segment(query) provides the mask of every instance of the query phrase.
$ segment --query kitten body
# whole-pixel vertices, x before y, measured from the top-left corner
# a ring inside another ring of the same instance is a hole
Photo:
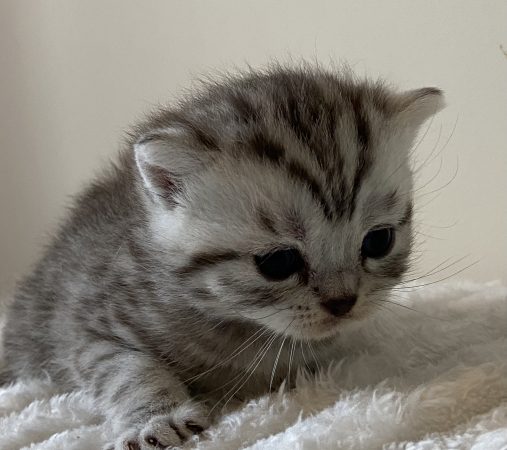
[[[317,69],[276,67],[263,72],[246,74],[209,84],[174,108],[155,113],[135,129],[118,162],[77,198],[73,210],[31,275],[21,284],[11,309],[4,335],[6,365],[12,377],[37,377],[45,373],[65,389],[82,388],[90,392],[109,422],[112,449],[152,448],[177,446],[206,427],[214,413],[231,400],[243,400],[270,391],[301,368],[312,369],[337,357],[333,344],[342,330],[369,315],[374,300],[385,297],[406,271],[411,247],[412,178],[408,154],[419,126],[442,106],[441,93],[434,88],[398,93],[383,85]],[[392,229],[392,241],[382,258],[365,256],[365,240],[371,231]],[[295,265],[294,258],[301,262],[294,273],[280,274],[280,265]],[[268,266],[273,254],[280,258]]]

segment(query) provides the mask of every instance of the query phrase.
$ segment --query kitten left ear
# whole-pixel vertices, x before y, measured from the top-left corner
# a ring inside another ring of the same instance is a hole
[[[182,190],[185,179],[192,174],[201,171],[211,159],[206,156],[206,152],[195,143],[187,130],[178,126],[171,126],[163,129],[154,130],[142,136],[134,146],[135,158],[137,167],[147,191],[154,201],[173,207],[177,204],[176,197]]]
[[[395,110],[396,120],[402,125],[411,128],[418,128],[429,118],[434,115],[445,107],[444,95],[440,89],[433,87],[428,87],[419,89],[407,91],[402,93],[397,96]]]

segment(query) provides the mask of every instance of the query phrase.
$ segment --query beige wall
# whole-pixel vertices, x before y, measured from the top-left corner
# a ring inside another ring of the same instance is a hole
[[[271,58],[303,57],[324,62],[346,60],[360,73],[380,74],[404,88],[435,84],[446,91],[449,105],[433,122],[417,151],[422,159],[432,151],[441,131],[437,152],[448,141],[440,156],[420,170],[421,232],[425,234],[420,270],[427,270],[442,260],[466,257],[454,270],[480,259],[479,263],[455,277],[482,280],[507,278],[507,59],[499,45],[507,49],[507,2],[502,0],[408,1],[238,1],[202,1],[65,0],[49,1],[0,0],[0,288],[8,289],[17,275],[24,272],[39,252],[70,198],[101,164],[116,153],[123,130],[153,104],[173,98],[195,76],[214,68],[224,69],[247,62],[257,67]],[[457,175],[431,204],[432,192],[452,179],[459,160]],[[429,280],[452,274],[450,268]]]

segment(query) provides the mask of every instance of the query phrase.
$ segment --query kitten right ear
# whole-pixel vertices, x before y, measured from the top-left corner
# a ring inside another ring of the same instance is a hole
[[[418,89],[407,91],[400,94],[396,97],[395,104],[395,113],[396,121],[402,126],[415,129],[419,128],[427,119],[434,115],[445,107],[445,103],[443,93],[440,89],[432,87]]]
[[[176,197],[182,191],[184,178],[203,169],[210,159],[205,151],[194,144],[186,129],[178,126],[172,126],[162,129],[154,130],[142,136],[134,146],[136,164],[146,189],[155,201],[159,201],[170,207],[174,207],[177,203]]]

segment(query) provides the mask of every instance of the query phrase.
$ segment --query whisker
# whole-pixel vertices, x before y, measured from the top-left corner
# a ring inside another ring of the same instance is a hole
[[[308,370],[308,371],[312,372],[311,366],[308,364],[304,351],[303,342],[304,341],[300,340],[300,347],[303,360],[305,365]]]
[[[261,328],[257,331],[239,346],[236,349],[229,357],[203,372],[197,375],[195,375],[183,381],[183,383],[190,383],[195,381],[207,374],[228,363],[234,358],[240,354],[252,345],[265,334],[269,331],[265,328]]]
[[[419,194],[418,193],[418,198],[420,198],[424,196],[430,195],[434,193],[438,192],[450,185],[457,177],[459,170],[459,159],[457,156],[456,161],[456,167],[454,172],[451,178],[443,185],[431,191]]]
[[[272,336],[265,344],[257,354],[252,362],[245,371],[242,378],[223,396],[219,400],[214,406],[213,410],[224,398],[229,397],[228,399],[222,407],[222,411],[232,399],[241,389],[251,377],[266,355],[274,342],[279,336],[273,332]],[[295,319],[293,319],[282,332],[281,335],[285,335],[286,332],[293,323]],[[231,395],[231,393],[235,388],[235,390]],[[236,386],[241,383],[239,387]]]
[[[250,320],[260,320],[268,318],[273,316],[279,313],[290,309],[290,307],[288,307],[286,308],[278,309],[278,310],[272,313],[262,317],[249,317],[242,314],[238,311],[237,310],[233,310],[236,314],[245,319]]]
[[[414,168],[412,172],[414,174],[418,174],[422,168],[426,166],[430,161],[431,158],[435,152],[435,151],[438,147],[438,145],[440,142],[442,131],[442,126],[440,123],[439,130],[439,131],[437,139],[431,151],[427,157],[423,160],[423,162],[415,167]],[[442,152],[438,152],[436,156],[440,156],[438,155]]]
[[[480,261],[481,260],[477,260],[465,267],[457,271],[450,275],[435,281],[413,286],[407,286],[396,288],[398,287],[393,287],[392,290],[395,290],[401,292],[410,292],[417,289],[438,283],[446,280],[461,273],[466,270],[479,263]]]
[[[451,258],[448,258],[441,263],[436,266],[427,273],[423,275],[413,278],[407,280],[403,280],[400,284],[401,285],[419,280],[423,278],[426,278],[434,275],[448,269],[449,268],[459,263],[469,257],[471,255],[466,255],[449,264],[437,270],[440,267],[444,264],[448,262]]]
[[[248,372],[249,369],[247,369],[247,375],[245,379],[239,382],[243,381],[239,387],[229,396],[229,398],[222,407],[222,411],[232,399],[241,389],[251,377],[268,352],[271,346],[278,336],[274,335],[263,352],[258,358],[258,360],[254,367]],[[235,384],[231,390],[237,386]],[[226,395],[227,395],[231,392],[229,391]]]
[[[276,339],[277,335],[273,332],[270,336],[257,352],[255,356],[249,366],[245,369],[245,373],[240,373],[236,378],[240,378],[238,382],[234,384],[232,388],[227,391],[215,404],[210,410],[209,413],[210,415],[214,409],[221,403],[221,401],[228,397],[229,395],[244,378],[244,377],[249,375],[249,371],[255,364],[258,360],[260,361],[262,355],[265,350],[269,348],[272,342]],[[229,381],[229,382],[223,385],[222,388],[231,383],[233,381]],[[222,409],[225,408],[225,403],[222,407]],[[236,389],[235,393],[238,391]]]
[[[441,171],[443,166],[443,157],[442,159],[441,157],[440,162],[438,169],[434,175],[423,185],[418,187],[414,190],[413,189],[412,193],[415,194],[423,189],[429,185],[437,178]]]
[[[445,240],[445,238],[440,237],[432,235],[425,233],[419,232],[421,231],[415,231],[415,234],[423,236],[430,239],[433,239],[441,241]]]
[[[209,331],[212,331],[216,329],[221,326],[225,321],[226,323],[226,319],[222,319],[224,320],[220,320],[219,322],[209,329]]]
[[[287,385],[290,389],[290,381],[291,367],[294,354],[295,344],[294,338],[291,337],[291,348],[289,356],[289,361],[287,379]]]
[[[393,311],[392,309],[385,305],[378,303],[374,300],[372,300],[371,303],[373,304],[384,311],[386,311],[390,313],[391,314],[395,314],[398,319],[402,319],[402,317],[396,312],[398,311]]]
[[[277,354],[275,360],[272,371],[271,375],[269,388],[269,392],[271,392],[274,378],[276,369],[281,352],[284,344],[287,338],[287,336],[286,335],[283,339]]]
[[[418,171],[422,169],[427,163],[431,163],[434,159],[440,156],[447,147],[455,132],[459,119],[459,114],[458,114],[455,121],[452,129],[445,142],[441,148],[430,161],[427,157],[426,159],[423,163],[417,170]],[[440,139],[440,132],[439,134],[439,138],[437,142],[437,146]],[[434,148],[430,154],[430,155],[434,153]]]
[[[456,117],[456,119],[453,125],[451,132],[448,137],[438,154],[440,155],[447,146],[454,135],[455,131],[456,131],[458,122],[459,122],[459,114],[457,114]]]
[[[419,222],[420,225],[425,227],[441,229],[450,229],[455,227],[459,222],[457,219],[456,221],[449,225],[443,226],[435,225],[427,223],[421,222]]]
[[[322,368],[322,367],[314,349],[313,346],[309,340],[307,340],[307,344],[310,351],[317,365],[319,372]]]
[[[388,307],[388,305],[384,305],[374,304],[378,307],[380,307],[384,310],[387,311],[391,314],[394,314],[398,319],[403,320],[403,317],[399,314],[398,314],[396,310],[393,309]],[[404,331],[405,334],[410,337],[415,341],[419,340],[418,339],[418,338],[410,329],[406,328]]]
[[[399,303],[384,299],[377,299],[377,302],[378,301],[391,304],[396,306],[401,307],[416,313],[421,314],[427,317],[435,320],[439,320],[447,322],[449,322],[449,320],[440,318],[438,317],[432,316],[424,312],[417,310],[406,305],[401,304]]]
[[[429,122],[423,135],[422,136],[409,152],[410,156],[412,156],[416,151],[420,145],[426,137],[429,131],[433,124],[435,115],[433,114]]]

